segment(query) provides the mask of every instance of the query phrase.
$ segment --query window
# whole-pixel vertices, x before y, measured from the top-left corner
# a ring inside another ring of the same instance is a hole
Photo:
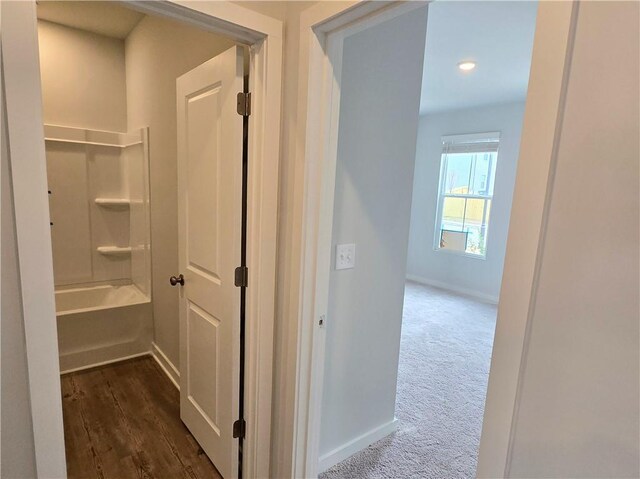
[[[455,251],[484,258],[486,254],[487,238],[493,194],[499,142],[499,133],[446,136],[442,138],[442,147],[435,244],[436,249]]]

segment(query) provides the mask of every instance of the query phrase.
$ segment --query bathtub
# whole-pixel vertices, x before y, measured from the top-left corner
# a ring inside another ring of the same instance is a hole
[[[66,315],[108,309],[117,308],[150,302],[148,297],[134,285],[115,286],[111,285],[101,285],[99,286],[69,289],[63,289],[55,291],[56,313],[58,317]]]
[[[149,353],[152,339],[152,314],[150,298],[134,285],[102,285],[60,290],[55,291],[59,351],[61,373],[65,373],[109,363]]]

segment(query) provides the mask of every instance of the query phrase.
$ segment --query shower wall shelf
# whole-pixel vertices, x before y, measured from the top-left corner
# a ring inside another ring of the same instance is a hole
[[[54,281],[57,289],[69,286],[93,288],[97,285],[120,285],[123,280],[134,286],[147,296],[151,295],[151,266],[149,180],[149,129],[145,127],[120,132],[90,129],[89,125],[67,126],[44,124],[48,184],[50,204],[52,247],[55,262]],[[90,301],[99,301],[97,296],[91,296]]]
[[[132,248],[130,247],[105,246],[101,246],[96,249],[100,254],[108,256],[115,256],[130,255]]]
[[[45,141],[50,142],[69,143],[90,145],[104,147],[123,148],[144,143],[140,139],[140,133],[125,133],[85,129],[52,125],[44,125]]]
[[[100,206],[109,207],[128,207],[131,202],[128,198],[96,198],[95,203]]]

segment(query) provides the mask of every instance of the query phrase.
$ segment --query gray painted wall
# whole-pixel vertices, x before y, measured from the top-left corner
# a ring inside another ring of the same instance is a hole
[[[407,272],[409,278],[454,290],[470,293],[489,300],[497,301],[500,289],[506,246],[511,206],[517,166],[524,109],[524,102],[520,102],[432,114],[420,117],[417,145]],[[478,133],[501,131],[494,192],[488,234],[486,259],[482,259],[448,251],[434,249],[435,227],[442,146],[441,139],[443,135]]]
[[[354,269],[331,271],[326,333],[326,356],[320,449],[321,456],[376,428],[394,421],[394,414],[412,188],[427,10],[421,8],[346,38],[344,48],[332,245],[347,243],[356,243],[356,264]]]

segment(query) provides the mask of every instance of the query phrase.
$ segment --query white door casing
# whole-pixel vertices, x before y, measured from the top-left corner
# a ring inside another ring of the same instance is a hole
[[[177,79],[178,183],[179,228],[179,268],[184,277],[184,285],[180,287],[180,404],[181,418],[224,478],[236,477],[238,468],[238,440],[233,438],[233,422],[238,419],[239,403],[240,317],[240,289],[234,285],[234,269],[240,265],[241,240],[242,160],[242,117],[236,112],[236,96],[243,88],[243,55],[241,47],[235,46]]]
[[[291,471],[294,477],[313,477],[317,474],[322,376],[321,366],[324,361],[324,331],[318,323],[317,277],[323,230],[321,209],[328,207],[323,201],[331,149],[331,116],[335,87],[327,39],[330,33],[350,25],[363,24],[375,14],[406,7],[410,2],[317,2],[300,15],[296,141],[296,165],[302,165],[295,179],[303,185],[292,201],[300,206],[293,221],[301,226],[292,231],[286,246],[293,258],[287,263],[300,282],[295,285],[299,290],[287,308],[285,316],[291,320],[295,340],[296,374],[289,377],[287,385],[292,389],[293,405],[282,402],[277,412],[288,419],[294,430],[292,439],[285,438],[271,446],[291,453],[291,462],[274,463],[273,467],[283,476]],[[478,464],[478,477],[503,477],[509,456],[508,445],[520,371],[520,359],[527,337],[525,333],[530,302],[535,292],[532,286],[535,275],[536,252],[540,242],[541,213],[546,202],[552,149],[557,135],[556,124],[562,109],[560,87],[572,55],[567,48],[576,19],[570,12],[576,8],[572,2],[540,2],[534,43],[530,82],[517,177],[525,178],[522,193],[516,184],[512,217],[518,195],[537,211],[511,223],[504,277],[509,269],[509,249],[517,250],[518,261],[513,261],[513,277],[503,283],[500,308]],[[537,140],[526,147],[524,142],[527,132]],[[510,306],[503,309],[507,297]],[[529,174],[519,174],[525,168]],[[498,362],[497,355],[505,356]]]
[[[66,467],[55,308],[52,253],[42,110],[42,97],[40,79],[36,11],[35,2],[1,2],[0,9],[2,13],[1,36],[3,87],[7,141],[6,150],[12,187],[19,275],[12,280],[19,282],[20,296],[17,300],[22,310],[29,390],[29,409],[31,414],[33,437],[33,453],[27,441],[21,446],[26,450],[25,455],[34,454],[35,468],[38,477],[55,478],[66,478]],[[10,440],[16,440],[21,434],[9,434]],[[3,370],[3,374],[17,374],[17,372]],[[4,464],[10,463],[5,454]]]

